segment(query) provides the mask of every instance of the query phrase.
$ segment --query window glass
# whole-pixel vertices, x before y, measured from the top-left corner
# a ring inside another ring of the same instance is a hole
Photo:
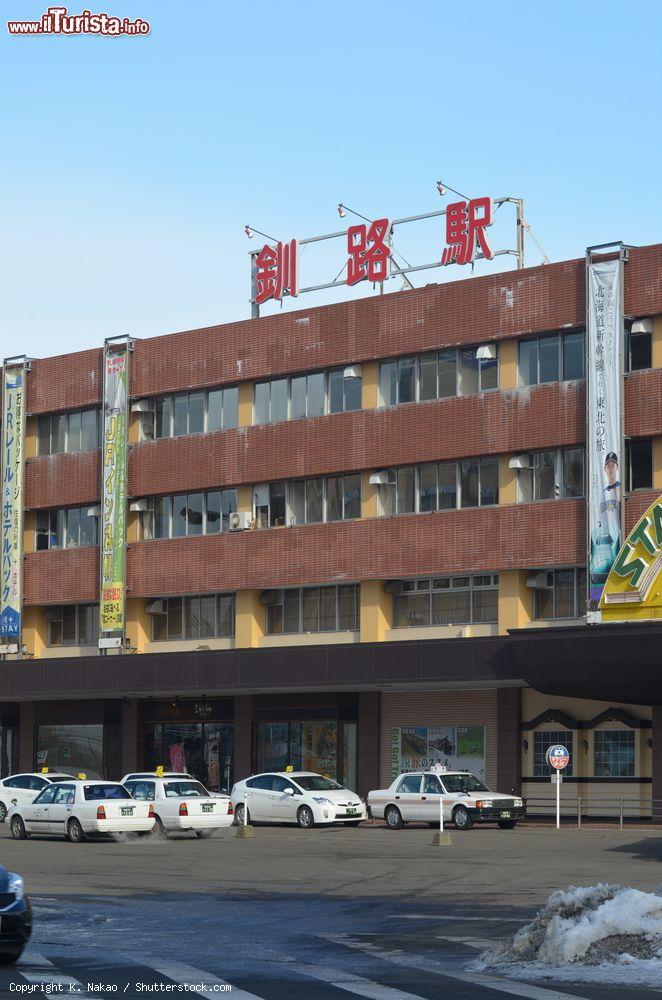
[[[266,623],[266,630],[267,634],[283,634],[283,605],[267,606]]]
[[[205,529],[207,534],[218,533],[221,529],[221,495],[220,491],[211,491],[206,494],[206,522]]]
[[[200,626],[200,596],[186,598],[184,602],[185,622],[185,634],[187,638],[199,638]]]
[[[422,794],[441,794],[441,787],[438,778],[434,775],[424,775],[423,780],[423,785]]]
[[[222,531],[229,531],[229,524],[230,514],[237,512],[237,492],[234,488],[221,491]]]
[[[235,635],[234,596],[230,595],[219,595],[219,616],[218,620],[219,624],[218,628],[219,636],[227,637]]]
[[[474,589],[472,593],[472,600],[473,610],[472,621],[478,623],[493,623],[497,622],[498,614],[498,591],[495,587],[494,589]]]
[[[457,467],[455,462],[447,462],[438,464],[438,507],[440,510],[451,509],[455,509],[457,505]]]
[[[449,590],[441,592],[432,592],[432,625],[464,624],[471,622],[471,591]]]
[[[650,333],[640,333],[634,334],[630,331],[628,336],[629,362],[629,370],[633,371],[637,370],[648,369],[652,367],[652,339]]]
[[[57,791],[57,785],[53,784],[43,790],[42,792],[35,801],[41,804],[48,804],[52,802]]]
[[[203,595],[200,597],[199,620],[199,638],[206,638],[214,637],[216,633],[216,624],[215,620],[216,606],[216,599],[214,595]]]
[[[168,639],[178,639],[184,637],[183,614],[183,598],[170,598],[167,602],[167,612],[168,624],[167,631]]]
[[[546,761],[546,752],[549,747],[556,744],[560,744],[568,748],[570,752],[570,762],[564,770],[564,776],[572,776],[573,758],[573,736],[572,731],[557,729],[549,730],[535,731],[533,735],[533,777],[548,777],[554,770]]]
[[[565,334],[563,338],[563,376],[564,380],[578,379],[584,377],[584,331],[578,331],[569,334]]]
[[[338,626],[340,630],[356,630],[359,626],[358,617],[358,587],[354,585],[346,585],[338,587],[339,612],[338,610],[339,622]]]
[[[288,379],[284,378],[271,381],[271,407],[270,418],[271,422],[280,422],[288,419],[288,394],[289,390]]]
[[[457,392],[457,350],[439,351],[438,360],[438,396],[441,398],[455,396]]]
[[[69,414],[68,425],[67,451],[72,453],[81,451],[81,411],[76,411]]]
[[[221,389],[210,390],[207,397],[207,432],[219,431],[222,427],[222,405],[223,393]]]
[[[404,403],[414,401],[416,397],[416,358],[402,358],[398,360],[398,370],[397,374],[398,384],[398,394],[397,399],[398,403]]]
[[[421,774],[416,775],[408,775],[402,778],[396,792],[400,793],[420,793],[421,781]]]
[[[393,516],[396,512],[396,474],[395,470],[386,470],[389,477],[388,483],[378,485],[378,497],[381,516]]]
[[[462,348],[460,354],[460,358],[461,366],[460,370],[461,392],[462,395],[474,394],[479,392],[479,365],[476,355],[476,347]]]
[[[265,424],[269,422],[270,403],[270,382],[264,382],[262,383],[256,383],[254,387],[254,425],[260,425]]]
[[[187,503],[187,535],[201,535],[203,531],[203,517],[204,497],[204,493],[194,493],[188,494]]]
[[[65,451],[66,445],[67,414],[54,414],[52,417],[52,422],[51,453],[60,453]]]
[[[306,523],[316,523],[323,521],[323,479],[319,478],[306,481]]]
[[[78,547],[79,543],[80,529],[80,508],[75,508],[66,510],[66,547]]]
[[[87,508],[82,508],[80,512],[80,533],[79,542],[80,546],[91,546],[95,544],[96,529],[96,517],[87,515]]]
[[[571,618],[575,616],[575,573],[573,569],[568,569],[564,570],[556,570],[554,576],[554,584],[555,618]]]
[[[526,385],[535,385],[538,381],[538,340],[532,340],[520,341],[519,346],[519,375],[521,384]]]
[[[563,452],[563,497],[579,497],[584,495],[584,450],[580,448],[575,449],[565,449]]]
[[[154,538],[167,538],[169,535],[169,514],[170,498],[155,497],[154,500]]]
[[[269,491],[270,517],[270,527],[279,526],[284,526],[286,522],[286,484],[282,482],[270,484]]]
[[[433,511],[437,509],[437,464],[427,464],[421,466],[419,472],[419,511],[424,512]]]
[[[51,419],[50,415],[42,415],[37,418],[37,428],[38,450],[38,455],[46,455],[51,453]]]
[[[596,777],[635,777],[635,732],[631,730],[596,730],[594,734],[594,750],[595,754],[594,771]]]
[[[499,461],[497,457],[480,459],[480,502],[481,506],[498,504],[499,490]]]
[[[172,537],[182,537],[186,535],[187,495],[177,495],[172,498]]]
[[[483,359],[479,362],[480,374],[480,390],[485,391],[498,388],[498,364],[497,357],[493,359]]]
[[[290,419],[300,419],[306,417],[306,388],[307,380],[306,376],[299,376],[291,379],[290,402]]]
[[[381,405],[385,406],[394,405],[397,400],[397,364],[393,361],[388,362],[382,362],[380,365],[380,399]]]
[[[293,590],[285,590],[283,594],[283,631],[286,633],[296,633],[300,631],[300,591],[297,589]]]
[[[188,394],[179,394],[174,397],[174,436],[179,436],[187,434],[188,430]]]
[[[64,605],[62,611],[62,639],[63,643],[76,644],[76,605]]]
[[[630,490],[652,488],[652,440],[630,440],[628,450],[629,454],[630,482],[629,486]]]
[[[430,594],[402,594],[394,596],[394,628],[411,627],[424,627],[430,625]]]
[[[342,411],[344,407],[344,380],[343,369],[329,372],[329,381],[328,385],[329,391],[329,413],[337,413]]]
[[[233,429],[237,427],[238,421],[238,388],[236,386],[223,389],[223,429]]]
[[[96,409],[82,410],[81,443],[81,450],[92,450],[98,446],[99,413]]]
[[[343,476],[344,497],[343,495],[344,505],[343,515],[344,519],[351,519],[360,518],[361,514],[361,478],[360,474]]]
[[[326,501],[326,521],[337,521],[342,519],[343,514],[342,477],[329,477],[326,481],[327,488]]]
[[[204,416],[205,394],[202,392],[190,392],[188,402],[188,434],[201,433],[204,429]]]
[[[358,377],[344,377],[343,381],[344,389],[344,407],[345,411],[356,411],[361,409],[362,379]]]
[[[555,489],[555,465],[556,453],[552,451],[536,453],[534,457],[535,461],[534,469],[535,477],[535,500],[554,499],[556,494]]]
[[[50,511],[39,510],[36,514],[35,528],[36,530],[36,551],[46,550],[51,547],[50,528]]]
[[[319,589],[319,611],[320,613],[319,626],[320,631],[334,631],[336,628],[336,613],[337,593],[335,587],[323,587]]]
[[[437,398],[437,367],[438,363],[437,354],[432,354],[419,357],[419,400],[431,400]]]
[[[534,590],[534,619],[552,619],[554,616],[554,592],[552,588],[538,589]]]
[[[325,411],[325,377],[324,373],[316,373],[308,376],[307,383],[307,413],[308,417],[313,417],[323,415]]]
[[[415,491],[416,471],[415,467],[405,467],[397,470],[397,510],[398,514],[409,513],[415,512]]]
[[[289,502],[289,516],[294,519],[294,524],[305,524],[305,481],[294,481],[289,484],[288,492]]]
[[[478,460],[472,459],[460,461],[460,476],[461,504],[462,508],[479,506],[479,465]]]
[[[172,409],[172,397],[167,396],[156,399],[156,438],[170,437],[171,433]]]
[[[558,381],[560,376],[559,365],[559,354],[560,344],[558,335],[540,338],[539,343],[539,379],[540,383],[545,383],[553,381]]]
[[[303,632],[317,632],[319,628],[319,591],[317,588],[307,588],[302,591]]]

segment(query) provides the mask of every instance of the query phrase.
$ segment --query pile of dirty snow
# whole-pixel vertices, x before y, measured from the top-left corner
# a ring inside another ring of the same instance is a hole
[[[571,980],[626,982],[636,980],[640,983],[662,984],[662,892],[649,893],[616,885],[599,884],[592,887],[573,887],[553,893],[532,922],[518,931],[510,942],[503,942],[484,953],[474,967],[498,972],[519,978],[549,978]]]

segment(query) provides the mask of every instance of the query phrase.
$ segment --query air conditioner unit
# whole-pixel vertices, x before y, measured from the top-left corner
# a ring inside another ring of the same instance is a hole
[[[146,605],[145,610],[146,614],[155,615],[164,614],[166,610],[166,602],[162,599],[156,599]]]
[[[527,588],[532,589],[553,589],[553,573],[549,571],[540,571],[531,574],[527,577],[526,584]]]
[[[631,334],[652,334],[653,328],[653,322],[652,318],[645,318],[643,319],[636,320],[632,323],[631,330]]]
[[[476,351],[476,356],[477,360],[496,360],[497,356],[497,349],[496,344],[485,344],[479,346]]]
[[[148,509],[149,505],[149,500],[145,498],[142,498],[131,502],[129,508],[130,511],[144,511]]]
[[[533,462],[531,454],[514,455],[509,461],[509,468],[518,469],[529,469],[533,467]]]
[[[229,531],[241,531],[249,529],[251,527],[252,519],[250,513],[241,511],[243,512],[234,512],[229,515]]]
[[[123,644],[122,638],[118,636],[119,637],[103,637],[98,639],[98,649],[106,649],[121,648]]]
[[[345,367],[343,374],[344,378],[362,378],[362,365],[358,364]]]
[[[388,470],[384,470],[386,471],[375,472],[370,475],[369,482],[372,485],[388,485],[390,481],[390,474]]]
[[[152,411],[152,401],[147,399],[135,400],[137,401],[132,402],[131,407],[131,412],[144,413]]]

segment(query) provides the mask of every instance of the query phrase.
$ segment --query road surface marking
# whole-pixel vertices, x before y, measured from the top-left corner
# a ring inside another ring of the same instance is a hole
[[[299,972],[320,980],[332,986],[372,1000],[421,1000],[420,995],[400,990],[336,968],[314,965],[304,962],[297,962],[293,967]]]
[[[56,966],[44,956],[34,952],[28,951],[25,957],[14,966],[14,970],[30,983],[37,985],[57,984],[62,987],[61,992],[65,994],[71,993],[81,1000],[91,996],[81,982],[74,977],[57,971]]]
[[[472,922],[523,923],[522,918],[518,917],[481,917],[469,916],[465,917],[459,916],[438,915],[424,914],[395,914],[387,916],[389,919],[408,920],[428,920],[441,921]]]
[[[500,942],[495,939],[490,939],[462,936],[434,935],[437,939],[466,945],[466,946],[480,950],[490,949]]]
[[[263,1000],[256,995],[238,988],[226,981],[210,973],[183,963],[164,961],[154,961],[150,959],[149,966],[154,971],[180,984],[203,984],[207,986],[222,986],[226,988],[225,992],[235,1000]],[[217,995],[221,994],[221,990],[214,990]]]

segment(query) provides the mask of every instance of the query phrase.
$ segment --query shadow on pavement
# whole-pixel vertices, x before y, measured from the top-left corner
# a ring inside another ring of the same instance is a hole
[[[662,837],[650,838],[636,842],[608,848],[609,851],[614,852],[626,853],[635,859],[662,862]]]

